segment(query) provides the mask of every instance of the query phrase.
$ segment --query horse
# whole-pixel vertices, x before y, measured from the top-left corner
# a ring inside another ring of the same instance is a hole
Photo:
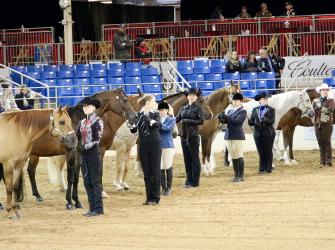
[[[77,139],[69,116],[66,108],[61,107],[55,110],[40,110],[16,111],[0,114],[0,128],[1,126],[0,139],[3,142],[7,142],[0,145],[0,161],[3,165],[7,198],[6,207],[9,219],[15,220],[21,217],[19,205],[17,201],[17,196],[20,182],[20,178],[24,164],[30,155],[35,142],[46,135],[51,136],[51,138],[57,138],[56,143],[59,144],[65,144],[67,148],[74,149],[77,145]]]
[[[67,166],[67,176],[68,186],[66,194],[66,198],[67,202],[66,207],[69,210],[76,208],[82,208],[81,202],[79,201],[77,188],[79,180],[79,167],[76,167],[74,154],[68,152],[61,146],[57,144],[55,140],[46,135],[47,136],[42,137],[33,144],[33,147],[29,161],[28,168],[28,172],[31,184],[32,184],[32,190],[37,202],[43,202],[43,199],[37,189],[35,178],[36,169],[39,157],[46,157],[62,155],[66,154]],[[132,124],[135,123],[136,115],[125,94],[121,88],[98,93],[96,93],[91,97],[99,100],[102,104],[100,108],[95,112],[104,120],[111,120],[117,128],[122,125],[125,118]],[[76,106],[70,107],[68,109],[69,114],[72,119],[72,125],[74,129],[76,129],[79,121],[83,119],[85,116],[82,110],[82,104],[77,104]],[[113,129],[111,132],[109,125],[103,124],[105,125],[101,142],[99,147],[108,148],[112,144],[108,142],[114,138]],[[71,203],[73,198],[75,205]]]

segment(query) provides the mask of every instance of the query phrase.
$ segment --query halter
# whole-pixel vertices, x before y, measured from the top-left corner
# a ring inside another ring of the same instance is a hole
[[[74,131],[74,130],[71,131],[67,133],[65,133],[61,131],[56,127],[55,127],[54,123],[54,119],[53,115],[50,115],[50,126],[49,130],[52,135],[52,136],[57,137],[60,141],[60,143],[64,143],[67,136],[75,132]]]
[[[311,107],[312,107],[312,105],[310,100],[308,97],[309,102],[309,106],[307,105],[306,104],[303,96],[305,93],[308,94],[304,91],[299,93],[299,99],[300,99],[298,104],[297,107],[298,109],[303,110],[299,108],[302,104],[302,108],[306,110],[305,112],[301,114],[302,117],[311,110],[313,113],[314,115],[314,112]]]

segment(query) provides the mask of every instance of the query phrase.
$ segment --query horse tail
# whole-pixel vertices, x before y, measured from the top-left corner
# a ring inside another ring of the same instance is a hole
[[[47,158],[48,174],[49,180],[51,184],[61,184],[61,180],[59,178],[60,175],[59,174],[62,170],[65,164],[66,160],[66,156],[65,155],[61,155],[59,156],[49,157]]]

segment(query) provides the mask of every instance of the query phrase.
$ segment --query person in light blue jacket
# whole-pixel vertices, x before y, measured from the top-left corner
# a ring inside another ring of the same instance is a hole
[[[173,131],[176,125],[175,117],[169,115],[169,106],[166,102],[162,102],[157,106],[161,116],[161,123],[162,125],[160,130],[161,144],[162,149],[161,168],[161,177],[162,195],[170,195],[172,192],[172,183],[173,173],[172,166],[174,155]]]

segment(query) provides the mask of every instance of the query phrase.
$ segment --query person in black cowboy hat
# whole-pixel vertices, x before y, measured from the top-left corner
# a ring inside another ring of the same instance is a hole
[[[254,108],[252,111],[251,117],[248,121],[249,126],[255,127],[253,134],[259,157],[259,172],[260,174],[272,172],[273,154],[272,150],[275,137],[275,129],[273,125],[275,122],[275,109],[268,105],[268,101],[269,95],[265,93],[261,93],[263,94],[256,95],[254,99],[259,102],[260,105]]]
[[[90,97],[86,97],[79,103],[83,105],[83,111],[87,117],[79,122],[76,133],[78,138],[78,149],[81,154],[82,160],[82,172],[85,188],[88,196],[89,208],[88,212],[82,215],[89,217],[100,215],[104,213],[102,197],[102,186],[101,182],[102,168],[102,159],[99,145],[103,131],[103,121],[95,114],[95,110],[101,106],[100,101]]]
[[[188,104],[182,107],[176,117],[176,123],[182,122],[182,128],[180,136],[181,136],[181,143],[183,152],[185,168],[187,177],[185,183],[184,187],[186,188],[195,187],[199,186],[201,167],[199,155],[200,138],[199,137],[198,126],[203,124],[204,120],[204,113],[202,109],[196,102],[198,98],[202,93],[199,88],[190,88],[188,92],[184,92],[188,100]]]
[[[234,171],[234,177],[233,181],[235,182],[244,181],[244,167],[243,146],[243,142],[245,139],[245,135],[242,128],[243,123],[247,116],[247,111],[243,108],[242,103],[243,99],[243,95],[239,93],[235,93],[232,99],[233,101],[233,108],[228,110],[227,113],[223,112],[219,114],[218,119],[223,124],[227,124],[227,127],[224,138],[226,142],[226,145],[230,154],[232,158],[233,165]]]

